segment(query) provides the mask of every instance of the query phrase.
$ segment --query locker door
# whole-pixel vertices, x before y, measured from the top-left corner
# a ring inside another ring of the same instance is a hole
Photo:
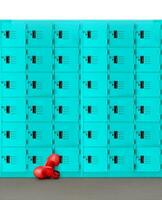
[[[110,120],[113,122],[117,121],[120,122],[124,122],[129,121],[129,122],[133,120],[133,110],[134,112],[133,103],[133,98],[111,98],[110,101],[109,109],[110,115]]]
[[[131,47],[133,46],[134,38],[134,30],[133,23],[128,22],[124,21],[126,22],[114,22],[110,23],[110,46],[113,47]]]
[[[156,147],[142,148],[142,147],[137,149],[136,166],[136,171],[141,172],[155,172],[160,171],[160,148]]]
[[[27,25],[27,45],[30,47],[51,47],[52,45],[52,26],[51,22],[47,22],[39,21],[35,22],[29,22]]]
[[[110,151],[110,171],[126,172],[130,172],[133,171],[134,167],[134,162],[133,164],[134,158],[133,148],[111,148]]]
[[[138,47],[160,47],[160,23],[152,22],[147,21],[145,22],[138,22],[136,25],[136,43]]]
[[[3,122],[1,125],[1,139],[2,143],[1,143],[3,147],[25,147],[26,141],[26,130],[25,123],[7,123]]]
[[[52,96],[52,74],[50,73],[29,73],[28,76],[28,96],[33,97],[48,97]]]
[[[1,156],[2,162],[2,172],[8,173],[13,172],[25,172],[26,170],[26,152],[25,148],[21,148],[17,147],[13,148],[14,147],[9,147],[7,148],[3,148],[2,151],[2,158]]]
[[[25,62],[26,61],[25,50],[24,48],[12,48],[8,47],[10,48],[2,48],[1,57],[1,62],[2,72],[25,72],[26,65]]]
[[[78,73],[56,73],[55,75],[55,79],[54,83],[55,87],[54,89],[55,93],[54,91],[56,97],[78,97],[79,93],[79,78]]]
[[[82,38],[81,45],[84,47],[106,47],[107,45],[107,24],[105,22],[101,23],[95,22],[86,22],[82,25],[81,30],[81,40]]]
[[[74,23],[70,23],[58,22],[59,23],[55,23],[55,46],[58,47],[78,47],[79,41],[79,24],[72,22]]]
[[[48,123],[29,123],[28,126],[28,143],[29,147],[47,147],[52,145],[52,124]]]
[[[133,73],[111,73],[110,76],[109,84],[110,96],[124,96],[126,97],[133,96],[134,88],[134,80]]]
[[[51,72],[52,70],[52,65],[54,62],[54,58],[52,58],[53,54],[52,56],[52,48],[28,48],[27,51],[27,56],[28,68],[29,72]]]
[[[110,140],[110,146],[129,146],[133,145],[134,133],[134,128],[132,123],[122,123],[118,122],[120,123],[111,123],[110,126],[109,136]]]
[[[30,122],[36,121],[49,122],[52,120],[52,102],[51,98],[29,98],[28,101],[28,117]]]
[[[28,151],[27,160],[28,158],[27,164],[28,162],[28,169],[29,171],[33,171],[36,167],[40,166],[44,166],[45,163],[48,157],[48,156],[52,154],[52,148],[48,147],[50,148],[43,148],[39,147],[37,148],[29,148]]]
[[[94,122],[96,123],[84,123],[83,126],[83,145],[87,147],[87,146],[94,147],[101,147],[105,146],[106,148],[108,140],[107,135],[107,124],[105,123],[98,123]]]
[[[107,121],[107,99],[105,98],[96,98],[95,100],[92,98],[84,98],[83,103],[83,118],[85,122],[103,122]]]
[[[77,122],[79,118],[79,109],[78,98],[56,98],[55,101],[55,121],[57,122],[61,122],[65,121],[66,122],[75,122],[73,121]]]
[[[22,21],[14,21],[10,22],[2,22],[1,27],[1,43],[2,47],[25,47],[25,23]]]
[[[155,146],[160,145],[160,124],[158,123],[140,123],[140,122],[136,124],[136,131],[137,145],[140,146]]]
[[[110,48],[109,56],[110,58],[110,71],[115,72],[132,72],[134,67],[134,53],[133,48]]]
[[[108,163],[107,148],[98,148],[88,147],[90,148],[86,148],[84,149],[83,162],[83,168],[84,172],[107,172]]]
[[[160,68],[160,48],[137,48],[136,54],[136,58],[137,72],[159,72]]]
[[[57,169],[61,172],[78,172],[79,170],[79,149],[77,148],[70,147],[66,148],[58,147],[56,148],[55,149],[55,153],[57,153],[61,158],[61,162],[58,167],[55,168]]]
[[[68,146],[77,146],[79,143],[79,124],[77,123],[72,123],[65,122],[61,123],[55,123],[54,141],[54,146],[63,146],[61,147]]]
[[[152,98],[148,99],[142,98],[137,98],[136,114],[136,118],[138,122],[143,122],[141,121],[146,122],[155,122],[160,120],[160,100],[157,98]]]
[[[106,97],[107,95],[107,74],[105,73],[84,73],[82,84],[83,84],[83,92],[82,92],[84,97],[92,97],[96,96],[101,97]]]
[[[21,98],[11,98],[13,99],[7,98],[3,98],[1,101],[1,113],[2,117],[1,118],[3,122],[24,122],[26,119],[26,108],[25,99]]]
[[[142,97],[156,97],[160,96],[160,74],[156,73],[137,73],[136,91],[137,96]]]
[[[1,79],[1,93],[2,97],[24,97],[26,93],[25,77],[25,73],[15,73],[17,74],[9,73],[3,73],[0,75]]]
[[[107,70],[107,60],[108,62],[107,49],[105,48],[99,48],[101,49],[95,48],[82,48],[81,53],[81,63],[83,72],[106,72]]]

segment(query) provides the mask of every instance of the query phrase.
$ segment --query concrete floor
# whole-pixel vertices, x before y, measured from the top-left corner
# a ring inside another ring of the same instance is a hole
[[[162,179],[69,179],[51,180],[47,180],[25,179],[0,179],[0,200],[61,200],[91,200],[89,199],[96,200],[162,200]]]

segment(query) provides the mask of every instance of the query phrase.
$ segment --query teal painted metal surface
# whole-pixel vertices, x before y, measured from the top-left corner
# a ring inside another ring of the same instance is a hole
[[[162,21],[54,21],[5,21],[0,21],[0,101],[1,115],[0,127],[1,131],[0,138],[0,177],[33,177],[33,168],[44,164],[46,159],[52,152],[60,154],[62,162],[58,168],[62,177],[162,177],[162,113],[161,106],[162,98],[161,94],[162,88]]]

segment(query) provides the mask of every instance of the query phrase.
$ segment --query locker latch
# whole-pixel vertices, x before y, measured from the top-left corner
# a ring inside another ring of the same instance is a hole
[[[60,163],[63,163],[63,156],[60,156]]]
[[[114,85],[113,83],[114,89],[116,89],[118,88],[118,81],[114,81]]]
[[[37,110],[35,105],[33,106],[32,107],[32,113],[36,114],[34,113],[38,112],[35,110]]]
[[[140,106],[140,113],[143,114],[144,112],[144,106]]]
[[[10,113],[10,106],[6,106],[6,113]]]
[[[59,131],[58,135],[59,139],[62,139],[63,137],[63,131]]]
[[[32,63],[35,64],[36,64],[36,56],[32,56]]]
[[[90,89],[92,86],[92,82],[91,81],[87,81],[87,87]]]
[[[87,159],[88,163],[92,163],[92,156],[88,156]]]
[[[91,60],[91,56],[87,56],[87,63],[90,64],[91,64],[92,58]]]
[[[36,131],[32,131],[32,138],[35,139],[36,139],[37,136]]]
[[[87,112],[90,113],[92,113],[92,107],[90,106],[87,107]]]
[[[114,159],[113,157],[114,164],[117,164],[118,162],[118,156],[114,156]]]
[[[118,113],[118,107],[119,106],[115,105],[113,110],[115,114]]]
[[[61,115],[63,112],[63,106],[59,106],[58,109],[58,111]]]
[[[92,138],[92,131],[88,131],[87,134],[88,138]]]
[[[91,31],[87,31],[87,38],[90,39],[91,37]]]
[[[144,139],[144,131],[140,131],[140,138],[143,139]]]
[[[140,163],[143,164],[144,162],[144,155],[141,155],[140,158]]]
[[[32,88],[35,89],[36,89],[36,81],[32,81]]]
[[[57,84],[60,90],[61,89],[63,88],[63,81],[58,81],[58,84]]]
[[[143,64],[144,64],[144,56],[140,56],[140,63]]]
[[[62,64],[63,62],[63,57],[62,56],[58,56],[58,60],[59,64]]]
[[[118,131],[114,131],[114,139],[118,139]]]
[[[144,39],[144,31],[142,29],[140,32],[140,38],[143,39]]]
[[[10,135],[10,131],[6,131],[6,138],[9,139],[11,134]]]
[[[6,56],[5,58],[6,64],[9,64],[10,62],[10,56]]]
[[[7,89],[11,88],[10,87],[10,81],[6,81],[6,85],[5,83]]]
[[[144,87],[144,81],[140,81],[140,88],[143,89]]]
[[[62,39],[63,35],[63,31],[59,30],[61,31],[58,31],[58,38],[61,39]]]

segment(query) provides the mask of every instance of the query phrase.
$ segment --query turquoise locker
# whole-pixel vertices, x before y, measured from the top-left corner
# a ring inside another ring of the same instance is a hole
[[[26,78],[25,73],[16,73],[16,75],[13,73],[1,73],[0,77],[1,81],[1,86],[0,84],[1,92],[2,97],[24,97],[26,93]]]
[[[108,143],[108,137],[107,124],[105,123],[88,123],[84,122],[83,125],[83,134],[82,132],[83,136],[82,135],[83,140],[82,143],[84,147],[106,147]]]
[[[28,48],[29,47],[51,47],[52,45],[53,38],[52,35],[52,23],[48,22],[48,23],[44,21],[44,22],[39,21],[35,22],[29,21],[31,22],[27,23],[26,40]]]
[[[36,122],[37,121],[48,122],[52,121],[52,99],[48,97],[44,98],[29,98],[28,101],[28,107],[27,105],[28,113],[28,118],[29,122],[34,122],[32,121]]]
[[[132,23],[128,22],[117,22],[113,23],[110,23],[109,27],[110,31],[110,47],[132,47],[134,43],[134,25]]]
[[[82,47],[106,47],[107,45],[107,40],[108,36],[107,31],[107,24],[105,22],[101,23],[93,22],[85,22],[81,27],[81,43]]]
[[[107,49],[105,48],[87,48],[83,47],[81,50],[81,61],[82,69],[80,69],[84,72],[106,72],[107,70],[108,58],[107,53]]]
[[[133,98],[110,98],[109,110],[110,120],[112,122],[116,122],[114,121],[121,122],[129,122],[133,121],[133,115],[134,109],[133,102]]]
[[[137,73],[136,78],[136,95],[139,97],[159,97],[160,95],[160,74],[156,73]]]
[[[160,102],[159,98],[137,98],[136,109],[136,118],[137,122],[156,122],[160,121]]]
[[[54,58],[52,58],[52,48],[28,48],[26,52],[27,52],[27,61],[26,61],[28,65],[28,71],[31,72],[51,72],[52,70],[52,65],[54,62]]]
[[[144,22],[137,22],[135,26],[136,28],[136,43],[137,47],[160,47],[160,23],[154,22],[146,21]]]
[[[52,96],[52,74],[50,73],[28,73],[28,82],[27,80],[28,88],[27,86],[28,90],[28,96],[33,97],[48,97]]]
[[[54,88],[54,93],[55,97],[78,97],[79,93],[79,77],[78,73],[55,73]]]
[[[55,113],[55,122],[77,122],[79,119],[79,109],[78,98],[56,98],[55,101],[55,109],[54,107],[55,111],[54,111]]]
[[[2,48],[1,51],[1,68],[2,72],[25,72],[25,71],[26,63],[25,65],[26,60],[25,53],[25,49],[23,48],[12,48],[8,47],[10,48]]]
[[[101,147],[86,147],[88,148],[84,148],[83,157],[83,171],[86,172],[90,173],[99,172],[107,172],[108,168],[108,152],[107,148]]]
[[[25,23],[22,21],[13,21],[15,22],[8,21],[1,23],[1,46],[4,47],[25,47]]]
[[[1,158],[2,168],[1,167],[2,173],[18,173],[25,172],[26,170],[26,150],[25,148],[13,147],[9,147],[7,148],[2,148]]]
[[[110,123],[109,128],[109,139],[110,143],[109,141],[111,147],[119,147],[123,148],[127,146],[128,147],[133,145],[134,135],[134,128],[133,123],[123,123],[117,122],[119,123],[115,122],[117,123]]]
[[[79,41],[79,24],[74,22],[70,23],[59,22],[54,25],[54,36],[55,34],[54,42],[56,47],[78,47]]]
[[[110,70],[110,72],[133,72],[134,66],[134,52],[133,48],[123,48],[119,47],[121,48],[110,48],[109,51]]]
[[[78,72],[79,68],[79,49],[77,48],[55,48],[55,55],[54,53],[55,61],[55,71],[58,72]]]
[[[33,171],[36,167],[40,166],[44,166],[49,155],[50,156],[52,153],[52,148],[50,147],[35,147],[33,148],[28,148],[27,153],[27,171],[34,173],[33,172]]]
[[[86,122],[106,122],[107,120],[107,99],[105,98],[84,98],[83,101],[83,120]]]
[[[1,120],[4,122],[25,122],[26,118],[26,106],[25,99],[23,98],[2,98],[1,101]]]
[[[109,80],[109,84],[108,89],[109,87],[109,93],[110,97],[120,97],[118,96],[126,97],[133,96],[134,92],[134,77],[133,73],[111,73],[110,76]],[[129,81],[129,85],[128,83]]]
[[[134,152],[133,148],[129,148],[123,147],[125,148],[111,148],[110,151],[110,159],[109,157],[110,163],[110,171],[115,172],[133,172],[134,168]]]
[[[84,73],[82,80],[82,93],[84,97],[106,97],[107,95],[108,86],[107,81],[107,74],[105,73]]]
[[[55,125],[54,130],[55,128],[54,133],[54,146],[63,147],[67,146],[71,147],[69,146],[75,146],[79,145],[79,125],[78,123],[68,122],[62,122],[60,123],[56,122]]]
[[[28,146],[29,147],[51,147],[52,145],[53,134],[52,129],[52,123],[43,123],[45,122],[37,123],[32,123],[32,122],[28,124],[27,134]]]
[[[136,53],[136,68],[137,72],[159,72],[160,70],[160,48],[137,48]]]
[[[136,163],[136,171],[139,172],[156,172],[160,171],[160,148],[158,147],[150,147],[146,148],[142,147],[141,148],[137,148]]]
[[[146,123],[148,122],[144,123],[139,122],[137,123],[136,124],[136,142],[138,146],[142,146],[142,147],[146,146],[147,147],[156,146],[160,145],[160,123]]]
[[[26,143],[26,128],[25,123],[19,123],[21,122],[16,123],[10,122],[4,123],[6,122],[2,122],[1,125],[1,143],[2,147],[7,149],[9,147],[25,147]]]
[[[56,153],[60,155],[61,159],[61,161],[58,167],[56,167],[56,171],[57,170],[61,172],[79,172],[79,149],[74,147],[56,147],[55,150]]]

